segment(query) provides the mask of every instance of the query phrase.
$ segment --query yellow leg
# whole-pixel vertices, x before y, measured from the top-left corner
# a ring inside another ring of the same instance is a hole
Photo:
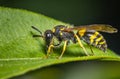
[[[66,49],[67,43],[68,42],[67,39],[64,43],[63,49],[61,55],[60,54],[59,59],[61,59]]]
[[[75,36],[77,39],[80,46],[81,47],[82,47],[83,51],[84,49],[85,54],[89,56],[89,55],[81,42],[81,41],[77,35],[75,33]]]
[[[54,46],[55,45],[50,45],[48,48],[47,53],[47,57],[48,57],[51,51],[51,50]]]

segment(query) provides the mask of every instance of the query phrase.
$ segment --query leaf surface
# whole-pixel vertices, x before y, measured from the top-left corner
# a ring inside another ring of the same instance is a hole
[[[8,78],[19,75],[23,74],[31,70],[34,70],[43,67],[51,65],[69,62],[78,61],[94,60],[111,61],[120,61],[120,57],[110,50],[106,50],[108,51],[105,53],[104,53],[100,50],[93,47],[94,53],[96,53],[92,56],[85,56],[82,49],[80,48],[78,44],[71,44],[68,46],[66,51],[62,59],[57,59],[61,52],[62,46],[58,48],[56,48],[49,58],[45,58],[46,53],[44,41],[42,38],[33,38],[32,35],[35,34],[39,34],[39,33],[32,29],[31,26],[35,26],[41,30],[44,33],[45,30],[50,29],[57,25],[70,25],[65,23],[45,16],[41,14],[39,14],[32,12],[24,10],[0,7],[0,79]],[[91,52],[88,45],[84,44],[85,47],[89,53]]]

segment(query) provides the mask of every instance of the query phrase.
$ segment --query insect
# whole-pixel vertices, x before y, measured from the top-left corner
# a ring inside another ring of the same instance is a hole
[[[116,33],[117,31],[117,29],[112,27],[113,26],[102,24],[95,24],[91,25],[87,25],[75,27],[68,27],[63,25],[59,25],[55,26],[53,30],[47,30],[43,33],[45,34],[43,36],[42,34],[37,28],[33,27],[31,27],[37,30],[41,33],[41,35],[37,35],[37,36],[45,38],[46,43],[47,47],[47,54],[48,56],[52,49],[53,48],[60,45],[63,41],[64,42],[63,49],[61,55],[58,57],[60,58],[62,57],[65,51],[67,46],[70,42],[71,40],[73,43],[77,43],[78,42],[81,48],[82,48],[86,55],[89,55],[86,50],[82,43],[81,44],[81,40],[82,40],[87,43],[87,44],[91,46],[91,45],[96,47],[100,49],[105,52],[107,48],[107,44],[105,39],[104,38],[98,31],[102,32],[111,33]],[[54,38],[58,40],[57,41],[60,43],[56,44],[54,42]],[[76,33],[73,31],[77,31]],[[92,49],[91,50],[93,53]],[[35,36],[36,38],[36,35]]]
[[[55,47],[59,46],[59,42],[58,40],[58,44],[55,44],[53,40],[54,39],[56,39],[52,31],[53,30],[46,30],[43,35],[42,32],[37,28],[33,26],[32,27],[32,28],[40,33],[40,35],[33,35],[33,37],[41,37],[45,40],[47,51],[47,58],[50,52],[51,52],[51,48],[54,47]]]

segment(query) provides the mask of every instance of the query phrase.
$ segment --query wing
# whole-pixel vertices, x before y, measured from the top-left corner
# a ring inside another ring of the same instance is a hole
[[[88,25],[78,26],[70,28],[67,28],[63,30],[65,31],[69,31],[67,32],[74,30],[85,30],[83,29],[88,30],[94,30],[102,32],[112,33],[116,33],[118,30],[110,25],[102,24],[95,24],[91,25]]]

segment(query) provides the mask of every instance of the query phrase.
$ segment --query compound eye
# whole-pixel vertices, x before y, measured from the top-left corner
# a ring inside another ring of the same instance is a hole
[[[53,32],[51,30],[47,30],[44,32],[44,36],[49,39],[50,38],[54,37],[53,36]]]
[[[52,35],[51,34],[47,34],[47,37],[51,37]]]

